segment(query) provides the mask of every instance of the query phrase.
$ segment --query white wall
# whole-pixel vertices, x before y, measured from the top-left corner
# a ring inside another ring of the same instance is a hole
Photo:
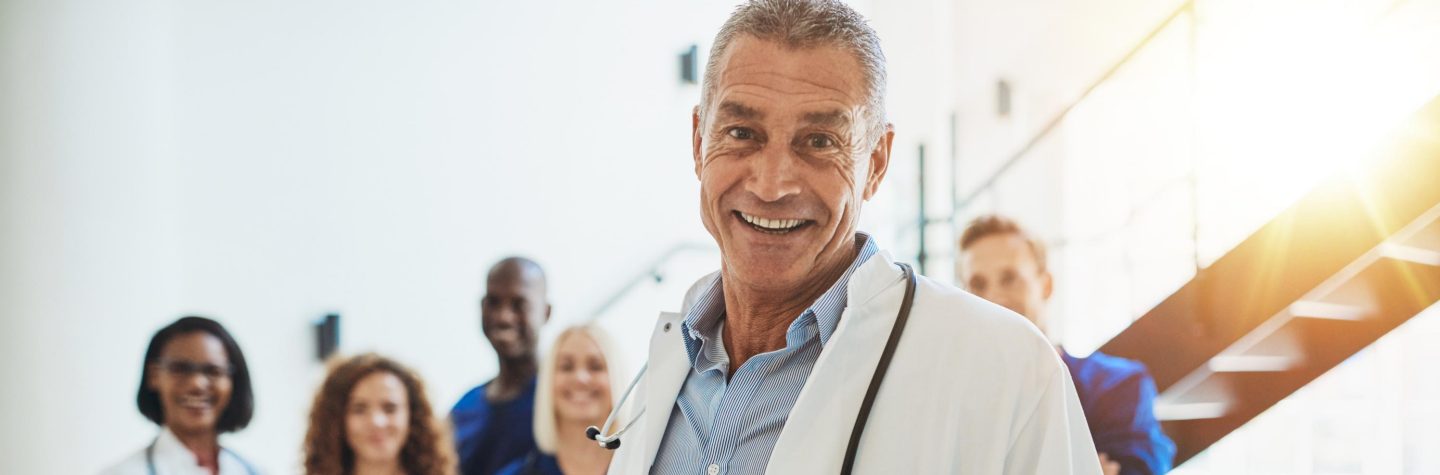
[[[311,390],[319,375],[307,324],[328,310],[344,314],[343,351],[378,349],[416,366],[430,379],[432,400],[447,409],[460,393],[493,374],[494,363],[479,334],[476,304],[485,266],[507,253],[531,254],[549,269],[558,320],[577,320],[667,245],[708,239],[695,216],[696,187],[688,156],[689,112],[699,93],[678,80],[678,54],[692,42],[706,43],[730,6],[702,2],[440,3],[270,2],[238,4],[179,2],[12,2],[4,4],[3,112],[3,340],[5,447],[7,473],[90,473],[149,441],[154,432],[133,407],[142,349],[152,331],[185,312],[213,316],[228,324],[247,351],[258,388],[258,413],[250,429],[231,437],[229,443],[270,469],[285,474],[295,469]]]
[[[477,303],[485,267],[511,252],[533,256],[548,268],[557,320],[579,320],[669,245],[710,241],[697,219],[696,186],[689,155],[689,113],[699,87],[678,83],[678,54],[695,42],[703,52],[733,3],[700,1],[534,2],[152,2],[9,1],[0,5],[0,291],[0,370],[7,387],[0,402],[6,473],[92,473],[154,437],[133,403],[143,348],[154,329],[187,312],[224,321],[247,351],[258,392],[256,419],[227,442],[276,474],[295,472],[311,390],[322,373],[314,358],[309,323],[330,310],[343,314],[343,351],[380,350],[417,367],[430,381],[431,399],[443,411],[465,390],[493,375],[495,363],[478,330]],[[929,15],[947,2],[919,1],[870,10],[892,61],[891,112],[900,132],[890,181],[867,210],[865,225],[904,260],[913,257],[914,233],[904,234],[914,209],[913,145],[944,135],[931,119],[946,114],[926,89],[943,80],[926,61],[944,20]]]
[[[4,4],[0,22],[0,170],[0,313],[0,368],[6,388],[0,398],[0,420],[4,420],[5,471],[12,473],[86,473],[148,436],[133,403],[144,340],[156,324],[181,310],[181,256],[179,250],[176,151],[173,144],[175,111],[170,90],[172,86],[168,6],[154,2],[75,4],[31,2]]]

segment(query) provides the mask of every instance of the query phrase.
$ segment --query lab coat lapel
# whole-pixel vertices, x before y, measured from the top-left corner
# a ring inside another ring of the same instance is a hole
[[[835,333],[826,344],[789,415],[768,463],[767,473],[838,473],[856,415],[894,321],[903,293],[901,274],[887,253],[880,251],[853,273],[847,289],[847,305]]]
[[[663,312],[657,322],[651,338],[644,396],[645,411],[644,418],[644,467],[648,467],[653,463],[677,397],[691,366],[681,333],[682,313]]]

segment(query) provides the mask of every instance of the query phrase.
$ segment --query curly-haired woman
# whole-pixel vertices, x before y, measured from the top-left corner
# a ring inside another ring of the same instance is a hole
[[[448,434],[431,409],[421,380],[413,371],[390,359],[374,354],[363,354],[334,362],[316,397],[310,414],[310,424],[305,443],[305,473],[312,475],[454,475],[454,458]]]

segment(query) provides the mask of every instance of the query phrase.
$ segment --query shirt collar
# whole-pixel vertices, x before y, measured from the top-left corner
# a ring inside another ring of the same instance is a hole
[[[728,366],[728,358],[720,341],[725,315],[723,285],[720,273],[716,273],[686,314],[682,323],[682,333],[687,351],[696,370],[701,372],[717,367],[723,368]],[[813,323],[817,327],[820,344],[825,345],[834,333],[847,303],[848,282],[853,274],[861,265],[878,252],[878,246],[868,234],[856,232],[856,242],[857,256],[839,279],[792,323],[787,332],[787,344],[793,344],[792,338],[800,334],[804,327]]]

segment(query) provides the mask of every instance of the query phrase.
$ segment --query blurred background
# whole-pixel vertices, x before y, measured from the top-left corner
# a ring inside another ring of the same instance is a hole
[[[340,352],[379,350],[419,369],[440,409],[496,373],[496,362],[479,329],[478,303],[487,266],[510,253],[533,257],[547,269],[556,323],[599,319],[640,349],[658,310],[676,310],[690,281],[718,267],[719,254],[701,225],[690,151],[690,117],[709,43],[734,1],[467,2],[271,1],[237,2],[2,0],[0,4],[0,367],[6,473],[91,473],[150,441],[155,430],[133,407],[145,343],[156,329],[188,312],[222,320],[245,348],[257,389],[256,419],[227,443],[277,474],[297,466],[310,397],[323,374],[312,325],[326,314],[341,315]],[[1434,0],[874,0],[853,2],[879,32],[889,61],[888,107],[897,132],[893,164],[879,196],[866,205],[862,225],[884,248],[939,280],[953,283],[957,230],[974,216],[995,211],[1015,217],[1051,246],[1059,338],[1079,355],[1099,348],[1149,364],[1161,389],[1159,414],[1180,446],[1182,474],[1440,474],[1440,309],[1440,137],[1440,1]]]

